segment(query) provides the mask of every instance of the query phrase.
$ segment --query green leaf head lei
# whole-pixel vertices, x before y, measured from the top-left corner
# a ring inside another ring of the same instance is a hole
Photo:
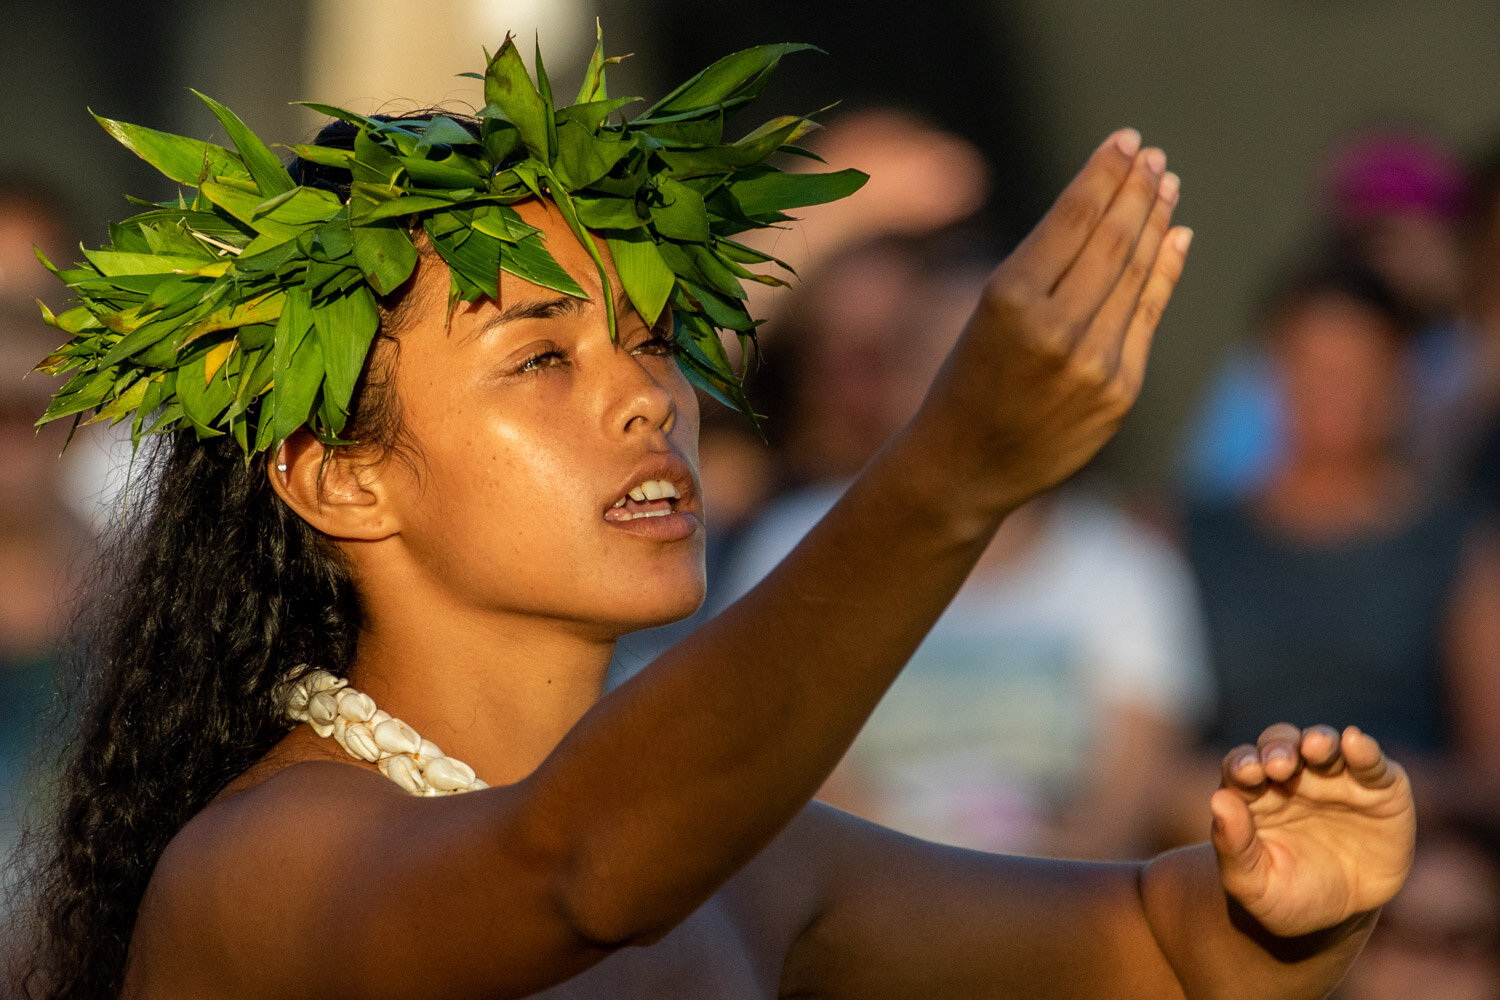
[[[234,149],[99,117],[109,134],[187,191],[110,227],[110,243],[67,270],[42,262],[69,286],[79,305],[44,320],[72,337],[37,368],[69,377],[40,420],[130,421],[131,438],[189,426],[201,437],[232,434],[248,458],[273,449],[304,425],[326,443],[338,443],[379,319],[378,304],[410,278],[419,256],[413,233],[419,228],[450,271],[450,302],[497,298],[500,270],[573,296],[588,297],[511,205],[532,197],[552,202],[607,281],[599,241],[606,243],[631,306],[651,325],[671,305],[680,365],[695,385],[755,419],[719,331],[732,331],[750,348],[757,325],[745,309],[743,280],[784,285],[783,279],[750,268],[780,262],[732,237],[789,220],[788,210],[843,198],[866,180],[857,170],[789,174],[765,162],[815,126],[807,117],[777,117],[734,141],[724,141],[726,120],[761,91],[781,58],[811,45],[763,45],[722,58],[631,119],[621,110],[636,99],[607,97],[602,37],[574,103],[558,110],[539,51],[534,81],[509,36],[481,75],[485,104],[473,120],[442,114],[385,119],[309,102],[307,106],[348,124],[348,146],[291,146],[299,159],[290,170],[230,109],[199,93],[234,145]],[[339,185],[302,181],[319,173],[344,178]],[[610,334],[615,332],[614,304],[604,296]]]

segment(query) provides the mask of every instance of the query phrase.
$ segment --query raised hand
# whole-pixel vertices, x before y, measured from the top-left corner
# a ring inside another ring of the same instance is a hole
[[[1107,441],[1139,394],[1153,333],[1182,270],[1191,231],[1168,228],[1180,186],[1159,149],[1141,149],[1139,133],[1123,129],[1100,146],[1041,222],[991,277],[969,325],[934,386],[932,400],[962,423],[951,444],[957,457],[972,459],[992,474],[975,486],[1001,508],[1011,508],[1061,481],[1085,463]]]
[[[1269,931],[1286,937],[1318,931],[1385,904],[1402,885],[1412,862],[1415,827],[1411,788],[1403,768],[1382,753],[1376,741],[1353,726],[1340,733],[1325,725],[1303,730],[1283,723],[1266,729],[1255,746],[1244,745],[1228,753],[1223,762],[1223,787],[1212,796],[1213,842],[1225,890]]]

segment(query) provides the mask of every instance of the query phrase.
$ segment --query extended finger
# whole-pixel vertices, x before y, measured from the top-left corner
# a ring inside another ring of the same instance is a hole
[[[1161,179],[1155,203],[1126,266],[1106,300],[1093,319],[1085,339],[1090,349],[1097,351],[1111,373],[1116,370],[1121,360],[1125,337],[1145,286],[1152,275],[1177,200],[1180,183],[1176,175],[1169,172]]]
[[[1264,730],[1256,743],[1262,766],[1270,780],[1283,783],[1293,777],[1301,767],[1302,761],[1300,750],[1301,729],[1286,723],[1277,723]]]
[[[1165,173],[1165,155],[1158,149],[1146,149],[1138,155],[1130,173],[1071,265],[1062,276],[1053,292],[1052,301],[1068,315],[1077,317],[1086,325],[1097,314],[1117,285],[1145,230],[1153,209],[1159,201],[1159,189]]]
[[[1242,744],[1225,755],[1221,762],[1222,785],[1226,788],[1234,789],[1253,796],[1263,789],[1267,781],[1257,748],[1248,744]]]
[[[1075,259],[1113,200],[1122,183],[1129,174],[1141,143],[1140,134],[1133,129],[1123,129],[1113,134],[1097,148],[1078,175],[1070,182],[1045,216],[1018,246],[1003,266],[1012,272],[1013,277],[1033,294],[1040,296],[1048,294]]]
[[[1376,740],[1354,726],[1349,726],[1344,730],[1340,742],[1342,755],[1355,779],[1368,787],[1379,788],[1387,787],[1396,781],[1400,773],[1400,767],[1385,756]]]
[[[1192,230],[1185,227],[1176,227],[1169,232],[1160,246],[1151,276],[1139,297],[1122,345],[1117,378],[1129,398],[1133,399],[1139,393],[1156,328],[1182,274],[1186,256],[1193,236]]]
[[[1330,725],[1318,724],[1304,729],[1301,738],[1301,754],[1306,766],[1324,775],[1335,775],[1345,770],[1346,763],[1341,751],[1340,733]]]

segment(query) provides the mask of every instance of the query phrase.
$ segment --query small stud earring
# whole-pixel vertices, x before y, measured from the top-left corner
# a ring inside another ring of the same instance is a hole
[[[288,468],[287,464],[283,463],[279,463],[277,466],[277,470],[280,472],[286,472]]]

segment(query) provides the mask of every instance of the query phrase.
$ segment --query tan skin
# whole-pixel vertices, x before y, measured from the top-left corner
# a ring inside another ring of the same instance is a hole
[[[691,610],[702,594],[701,532],[693,482],[695,403],[673,360],[632,313],[611,345],[592,265],[545,205],[523,209],[592,298],[550,315],[495,324],[503,309],[553,303],[557,295],[504,276],[500,302],[460,309],[446,330],[440,308],[421,310],[401,331],[397,387],[420,466],[323,451],[310,437],[295,439],[267,474],[297,513],[345,545],[370,613],[352,681],[497,787],[446,799],[416,799],[302,727],[186,826],[163,855],[140,911],[127,976],[127,997],[517,997],[546,989],[555,997],[1304,997],[1330,990],[1409,866],[1413,817],[1405,775],[1361,733],[1276,728],[1226,762],[1225,787],[1213,796],[1214,842],[1139,864],[1099,866],[990,856],[920,843],[808,802],[1007,513],[1072,472],[1107,440],[1138,392],[1151,333],[1181,270],[1187,239],[1168,225],[1177,190],[1161,156],[1127,131],[1104,143],[1039,227],[998,270],[917,417],[876,458],[834,511],[763,585],[605,699],[600,696],[614,636]],[[642,475],[677,480],[682,497],[658,538],[606,523],[605,510]],[[424,263],[414,295],[442,289],[447,276]]]

